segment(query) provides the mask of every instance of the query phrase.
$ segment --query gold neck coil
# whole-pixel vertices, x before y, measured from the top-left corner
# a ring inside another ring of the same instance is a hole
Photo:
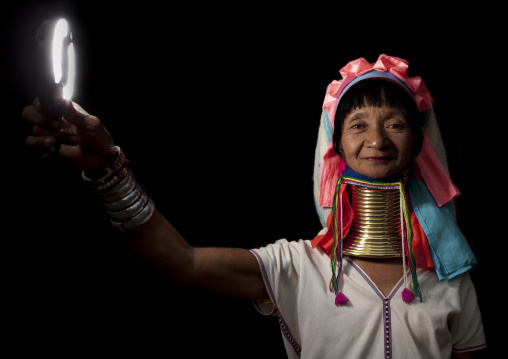
[[[352,185],[348,185],[353,213],[353,221],[350,229],[343,241],[343,247],[342,251],[344,255],[368,257],[402,257],[400,205],[400,193],[398,189],[375,189],[362,186]]]

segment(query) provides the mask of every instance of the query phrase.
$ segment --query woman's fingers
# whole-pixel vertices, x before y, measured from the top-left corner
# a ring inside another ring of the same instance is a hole
[[[86,126],[88,121],[86,120],[90,117],[93,117],[86,112],[82,107],[75,103],[69,100],[62,102],[62,106],[61,108],[63,116],[71,123],[79,127]]]
[[[43,137],[37,136],[28,136],[25,141],[27,146],[34,147],[48,147],[56,144],[56,139],[55,137],[47,136]]]
[[[75,145],[79,143],[79,138],[76,134],[61,130],[55,130],[35,125],[33,129],[33,135],[26,138],[26,144],[29,146],[50,146],[58,143],[60,144]]]
[[[27,121],[35,125],[43,127],[49,127],[54,129],[59,130],[64,127],[64,123],[61,119],[57,120],[51,120],[44,116],[40,110],[40,104],[36,99],[33,104],[25,107],[22,112],[22,117]]]

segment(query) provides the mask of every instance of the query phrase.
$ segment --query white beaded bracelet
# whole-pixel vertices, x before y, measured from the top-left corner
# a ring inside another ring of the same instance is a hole
[[[115,146],[117,153],[117,157],[111,166],[105,169],[106,173],[105,175],[98,179],[90,178],[86,175],[84,171],[82,173],[82,177],[85,181],[93,183],[97,187],[106,185],[107,183],[110,186],[114,185],[114,183],[110,183],[113,179],[111,178],[124,167],[125,159],[125,154],[119,146]]]

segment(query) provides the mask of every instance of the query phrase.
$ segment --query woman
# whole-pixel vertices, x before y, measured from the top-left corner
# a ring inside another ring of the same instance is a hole
[[[292,242],[281,240],[264,248],[249,250],[238,248],[195,248],[190,246],[155,207],[154,203],[143,191],[126,165],[125,156],[98,119],[71,102],[61,102],[62,120],[48,121],[38,99],[24,109],[22,117],[34,124],[33,135],[27,138],[27,146],[59,146],[59,154],[83,171],[83,176],[105,204],[114,226],[124,234],[128,244],[143,260],[161,273],[182,283],[254,301],[261,313],[278,315],[288,357],[370,357],[401,358],[470,357],[469,352],[486,346],[474,289],[466,271],[475,265],[475,259],[457,227],[447,206],[457,193],[422,129],[422,112],[431,110],[432,100],[421,79],[406,77],[407,61],[381,54],[375,65],[360,59],[351,62],[341,70],[343,80],[330,83],[325,101],[316,154],[316,198],[319,212],[326,227],[315,239]]]

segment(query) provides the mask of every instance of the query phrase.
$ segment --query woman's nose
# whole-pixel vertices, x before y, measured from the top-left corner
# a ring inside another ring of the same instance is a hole
[[[384,148],[386,145],[387,147],[388,139],[384,130],[384,128],[378,127],[373,127],[375,128],[370,128],[368,132],[367,133],[366,143],[369,147],[379,149]]]

